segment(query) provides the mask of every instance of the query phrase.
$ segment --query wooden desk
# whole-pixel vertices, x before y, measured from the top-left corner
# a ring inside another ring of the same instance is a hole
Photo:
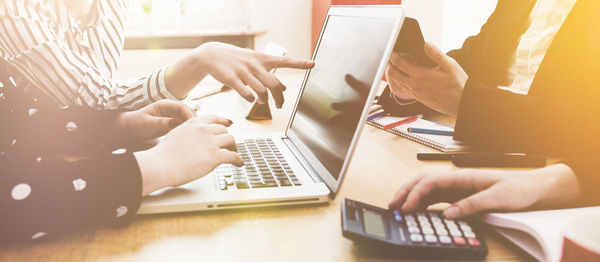
[[[340,202],[343,197],[348,197],[382,206],[386,205],[400,185],[421,172],[454,169],[449,163],[425,163],[417,161],[415,157],[416,152],[433,152],[433,150],[374,128],[367,125],[362,135],[345,181],[337,198],[326,205],[267,208],[212,212],[140,216],[131,224],[122,228],[89,230],[44,243],[32,244],[18,244],[0,247],[0,261],[196,261],[388,261],[360,251],[348,240],[342,237],[340,229]],[[302,75],[284,75],[280,79],[289,87],[285,94],[287,101],[282,110],[273,110],[274,121],[249,122],[244,119],[246,111],[235,91],[209,97],[202,101],[201,112],[216,113],[230,118],[235,122],[230,131],[234,133],[252,133],[268,131],[282,131],[285,127],[299,89]],[[519,261],[527,258],[497,236],[486,230],[485,234],[490,251],[487,259],[497,261]]]

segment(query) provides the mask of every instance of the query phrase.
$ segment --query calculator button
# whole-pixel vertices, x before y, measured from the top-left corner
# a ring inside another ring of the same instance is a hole
[[[472,246],[477,247],[481,245],[478,239],[474,238],[468,238],[468,242],[470,246]]]
[[[395,210],[393,211],[394,215],[400,215],[400,211],[399,210]]]
[[[471,227],[467,225],[461,224],[460,227],[463,231],[472,231]]]
[[[433,235],[425,235],[425,241],[429,243],[436,243],[437,241],[437,237]]]
[[[422,227],[431,227],[431,224],[429,222],[425,221],[424,222],[420,221],[421,228]]]
[[[405,215],[405,219],[408,221],[415,221],[415,217],[412,215]]]
[[[452,239],[450,237],[446,236],[439,236],[439,241],[443,244],[450,244],[452,243]]]
[[[439,229],[445,229],[444,225],[440,223],[434,223],[433,225],[436,230]]]
[[[414,242],[422,242],[423,240],[423,236],[419,234],[411,234],[410,237],[411,241]]]
[[[422,230],[423,234],[434,234],[434,230],[430,227],[423,227]]]
[[[417,234],[421,232],[420,231],[418,227],[408,227],[408,231],[411,233]]]
[[[396,215],[395,216],[395,220],[398,222],[402,222],[402,216],[398,214]]]
[[[439,214],[435,212],[431,212],[433,213],[429,213],[429,216],[432,218],[439,218]]]
[[[416,227],[419,225],[414,221],[408,221],[406,222],[407,226],[412,227]]]
[[[470,238],[475,238],[475,234],[471,231],[463,231],[465,237]]]
[[[466,242],[464,238],[462,237],[453,237],[453,240],[456,245],[466,245]]]
[[[437,235],[443,236],[447,236],[448,235],[448,231],[445,229],[441,228],[437,229],[439,228],[436,228]]]
[[[458,237],[462,236],[462,233],[457,229],[450,229],[450,235],[455,236],[453,237]]]
[[[443,221],[438,217],[431,217],[430,219],[432,223],[440,223]]]

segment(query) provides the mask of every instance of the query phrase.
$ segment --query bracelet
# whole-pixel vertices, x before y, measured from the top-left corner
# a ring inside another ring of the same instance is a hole
[[[390,95],[397,104],[403,106],[414,104],[414,103],[418,101],[416,99],[406,100],[401,99],[396,96],[391,92],[390,91]]]

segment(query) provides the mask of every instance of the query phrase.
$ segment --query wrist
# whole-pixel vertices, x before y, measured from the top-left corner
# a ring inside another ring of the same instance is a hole
[[[145,196],[165,186],[165,182],[161,180],[162,169],[161,165],[161,161],[155,155],[154,148],[143,151],[133,152],[138,164],[141,173],[142,183],[142,196]]]
[[[397,104],[402,106],[409,105],[413,104],[417,102],[417,100],[413,98],[406,99],[399,97],[392,93],[390,93],[390,94],[392,98]]]
[[[582,196],[582,191],[577,177],[571,168],[565,164],[559,163],[537,170],[536,174],[538,178],[541,192],[536,205],[543,208],[557,208],[575,204],[581,200]]]
[[[116,134],[119,134],[123,140],[127,141],[131,141],[135,137],[132,133],[132,129],[130,121],[130,119],[134,119],[136,118],[131,116],[134,115],[136,111],[127,111],[129,112],[124,112],[119,114],[116,119],[114,125],[114,129]]]
[[[206,61],[206,54],[201,45],[192,52],[166,68],[164,75],[164,79],[166,87],[172,95],[173,94],[177,99],[184,99],[192,88],[193,89],[207,74],[205,65]]]

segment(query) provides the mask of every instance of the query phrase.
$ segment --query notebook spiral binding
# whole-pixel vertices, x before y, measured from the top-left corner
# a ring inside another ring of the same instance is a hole
[[[447,151],[447,150],[444,146],[437,142],[426,138],[409,134],[398,130],[395,128],[387,129],[387,130],[381,125],[371,120],[370,120],[366,123],[375,127],[402,137],[410,140],[430,147],[443,152]]]

